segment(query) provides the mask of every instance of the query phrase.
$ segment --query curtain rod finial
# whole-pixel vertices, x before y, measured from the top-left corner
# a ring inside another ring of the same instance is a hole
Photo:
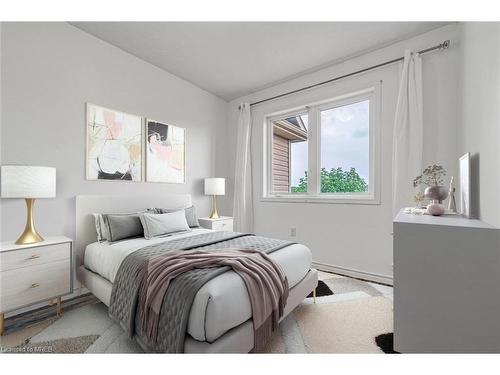
[[[450,40],[445,40],[442,44],[442,48],[445,49],[449,48],[450,46]]]

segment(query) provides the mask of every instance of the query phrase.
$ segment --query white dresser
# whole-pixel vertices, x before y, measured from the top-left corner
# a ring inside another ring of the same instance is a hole
[[[400,213],[394,221],[394,350],[405,353],[500,353],[500,230],[478,220],[467,219],[458,215],[437,217],[425,215],[413,215]]]
[[[3,334],[4,324],[4,313],[38,303],[56,299],[56,314],[60,317],[61,309],[61,296],[73,293],[73,283],[72,264],[73,260],[72,245],[72,239],[61,237],[50,237],[40,243],[24,245],[17,245],[12,242],[2,242],[0,249],[0,335]]]
[[[233,231],[233,218],[231,217],[220,217],[216,219],[206,218],[199,218],[199,222],[201,226],[205,228],[214,230]]]

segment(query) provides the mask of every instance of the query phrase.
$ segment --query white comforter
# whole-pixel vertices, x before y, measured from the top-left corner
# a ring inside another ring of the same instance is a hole
[[[191,311],[188,326],[188,332],[195,340],[212,342],[229,330],[247,321],[251,316],[251,309],[249,297],[243,280],[233,271],[228,271],[205,284],[197,293]],[[182,237],[195,235],[210,231],[206,229],[195,229],[190,232],[167,237],[148,240],[144,238],[136,238],[117,242],[111,244],[107,242],[95,243],[88,245],[85,252],[84,263],[86,268],[100,275],[113,283],[120,265],[127,255],[146,246],[161,242],[174,240]],[[287,277],[291,288],[301,281],[310,269],[312,260],[311,253],[309,249],[303,245],[295,244],[271,253],[270,257],[282,267]]]

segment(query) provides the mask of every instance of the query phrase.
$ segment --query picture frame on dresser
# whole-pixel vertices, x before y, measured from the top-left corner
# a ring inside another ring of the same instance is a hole
[[[471,169],[470,153],[468,152],[459,158],[460,194],[460,212],[463,216],[467,218],[471,218],[471,206],[470,208],[471,200],[471,174],[470,167]]]
[[[73,241],[69,238],[62,236],[47,237],[44,241],[25,245],[18,245],[11,241],[1,243],[0,256],[0,336],[4,334],[5,314],[41,303],[46,302],[51,304],[55,299],[55,317],[60,317],[62,313],[61,306],[61,298],[73,293],[74,266]]]

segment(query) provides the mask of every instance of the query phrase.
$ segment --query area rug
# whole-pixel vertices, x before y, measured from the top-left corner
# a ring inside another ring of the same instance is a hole
[[[320,271],[320,282],[317,291],[316,303],[313,303],[312,295],[304,300],[291,314],[284,319],[263,352],[264,353],[392,353],[391,342],[382,336],[393,332],[392,314],[392,288]],[[27,323],[20,317],[16,317],[14,326],[12,319],[7,321],[9,327],[5,336],[0,337],[0,352],[35,353],[142,353],[141,349],[133,340],[129,339],[123,330],[109,318],[106,306],[88,295],[84,302],[77,300],[63,307],[63,315],[59,320],[44,313],[38,315],[44,317],[42,321],[35,321],[37,314],[31,313]]]
[[[265,351],[269,353],[383,353],[382,349],[377,345],[375,338],[386,332],[392,332],[392,303],[388,298],[382,296],[378,297],[370,297],[332,303],[310,304],[302,304],[282,322],[279,329],[274,335]]]

